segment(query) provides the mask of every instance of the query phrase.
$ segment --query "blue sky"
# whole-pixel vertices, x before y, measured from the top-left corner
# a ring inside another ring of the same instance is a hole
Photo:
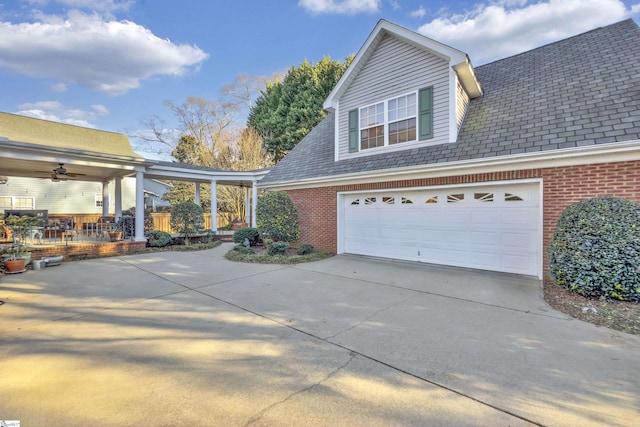
[[[233,82],[237,75],[272,76],[306,60],[316,62],[326,55],[341,60],[359,49],[379,19],[383,18],[467,52],[476,66],[627,18],[640,22],[640,0],[493,0],[467,1],[411,0],[139,0],[0,0],[0,111],[13,113],[133,135],[146,131],[143,122],[156,115],[169,129],[178,126],[164,100],[180,103],[190,96],[218,99],[223,85]],[[131,137],[134,147],[138,147],[138,139]],[[144,156],[155,157],[150,153],[140,152]]]

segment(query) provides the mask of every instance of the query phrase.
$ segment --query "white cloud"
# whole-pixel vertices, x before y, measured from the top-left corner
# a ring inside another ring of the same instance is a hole
[[[634,11],[627,9],[621,0],[550,0],[546,1],[504,0],[496,3],[476,5],[475,9],[467,13],[441,17],[421,26],[418,31],[427,36],[468,53],[474,63],[478,64],[520,53],[544,44],[564,38],[627,18]]]
[[[412,18],[423,18],[426,14],[427,13],[426,9],[422,6],[419,7],[419,8],[409,13]]]
[[[98,104],[92,105],[90,110],[85,110],[67,107],[59,101],[50,100],[52,101],[27,102],[17,106],[21,109],[15,113],[17,114],[47,120],[80,126],[92,128],[96,127],[93,123],[98,117],[108,115],[109,111],[105,106]]]
[[[298,5],[313,13],[322,14],[347,14],[370,13],[379,12],[381,0],[299,0]]]
[[[155,75],[183,75],[206,59],[209,55],[195,46],[174,43],[156,36],[146,28],[129,21],[106,20],[95,14],[90,15],[71,10],[66,18],[42,14],[38,22],[13,24],[9,22],[0,22],[0,67],[11,72],[36,78],[53,78],[64,84],[74,83],[90,89],[118,95],[140,86],[140,81]]]
[[[67,89],[67,85],[61,82],[58,82],[51,87],[51,90],[55,92],[65,92]]]

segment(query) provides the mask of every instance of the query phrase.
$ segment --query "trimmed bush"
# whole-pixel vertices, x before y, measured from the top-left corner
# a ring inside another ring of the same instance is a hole
[[[629,301],[640,301],[640,205],[629,200],[609,197],[586,200],[567,207],[558,221],[549,249],[550,271],[557,285],[588,297],[601,297]]]
[[[201,230],[204,222],[202,207],[192,202],[183,202],[172,207],[171,212],[170,224],[173,230],[180,234],[183,238],[185,245],[190,245],[190,238]]]
[[[291,199],[287,193],[280,191],[266,192],[260,196],[257,202],[256,214],[257,226],[259,234],[262,239],[267,239],[278,240],[288,242],[295,242],[298,238],[300,233],[297,210]]]
[[[144,233],[148,240],[147,245],[149,247],[164,247],[172,244],[172,238],[170,234],[166,232],[158,230],[151,230]]]
[[[255,246],[259,240],[259,234],[257,229],[249,227],[247,228],[240,228],[236,230],[233,235],[233,242],[241,244],[244,243],[245,239],[248,239],[251,245],[251,246]]]
[[[290,247],[289,243],[280,241],[275,242],[269,241],[269,245],[267,251],[268,255],[284,255],[286,252]]]
[[[310,254],[312,253],[314,248],[311,244],[306,244],[307,243],[300,245],[300,246],[297,251],[297,254],[300,255],[305,255]]]
[[[255,250],[251,248],[248,248],[242,245],[238,245],[234,247],[233,250],[239,253],[244,254],[250,255],[255,254]]]
[[[144,211],[144,231],[146,232],[154,229],[154,223],[152,215],[152,209],[145,206]],[[121,212],[123,216],[127,216],[136,217],[136,210],[135,206],[125,210]]]

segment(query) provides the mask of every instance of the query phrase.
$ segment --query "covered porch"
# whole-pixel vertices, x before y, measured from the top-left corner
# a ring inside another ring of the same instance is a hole
[[[195,200],[199,205],[201,197],[200,191],[203,184],[210,184],[211,208],[206,216],[204,227],[214,231],[218,231],[217,185],[237,186],[245,189],[245,222],[255,226],[255,209],[258,195],[257,182],[267,174],[268,170],[242,172],[230,171],[145,159],[134,152],[126,135],[84,128],[0,112],[0,188],[14,177],[30,177],[57,182],[70,180],[96,182],[102,188],[101,213],[89,215],[81,212],[65,212],[64,216],[72,217],[69,233],[56,241],[50,234],[41,247],[33,245],[36,252],[47,252],[51,246],[65,248],[92,245],[99,247],[115,245],[114,251],[127,250],[145,246],[146,240],[144,233],[144,178],[195,182]],[[98,217],[113,217],[115,221],[123,216],[122,193],[122,179],[132,176],[135,180],[135,222],[134,233],[128,241],[111,242],[106,239],[96,240],[90,232]],[[47,210],[45,201],[39,201],[32,208]],[[110,185],[114,190],[115,200],[110,200]],[[166,229],[166,223],[158,224],[158,229]],[[104,248],[93,251],[108,251]]]

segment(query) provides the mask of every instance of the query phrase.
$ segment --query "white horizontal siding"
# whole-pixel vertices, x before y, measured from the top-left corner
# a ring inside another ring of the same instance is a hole
[[[82,214],[101,213],[103,208],[95,207],[95,194],[102,194],[102,184],[97,182],[75,181],[69,181],[53,182],[48,179],[44,179],[20,177],[10,177],[7,185],[0,185],[0,196],[35,197],[35,209],[46,209],[51,214],[69,214],[73,213]],[[122,183],[122,208],[126,209],[135,206],[135,178],[123,178]],[[112,214],[115,210],[115,182],[111,181],[109,185],[110,203],[109,210]]]
[[[440,58],[390,35],[386,35],[382,40],[343,95],[340,100],[338,115],[339,151],[339,158],[346,158],[361,155],[361,153],[348,153],[348,112],[352,109],[379,102],[429,86],[434,86],[434,138],[427,143],[447,143],[449,136],[449,72],[447,62]],[[403,149],[400,145],[392,149]]]

